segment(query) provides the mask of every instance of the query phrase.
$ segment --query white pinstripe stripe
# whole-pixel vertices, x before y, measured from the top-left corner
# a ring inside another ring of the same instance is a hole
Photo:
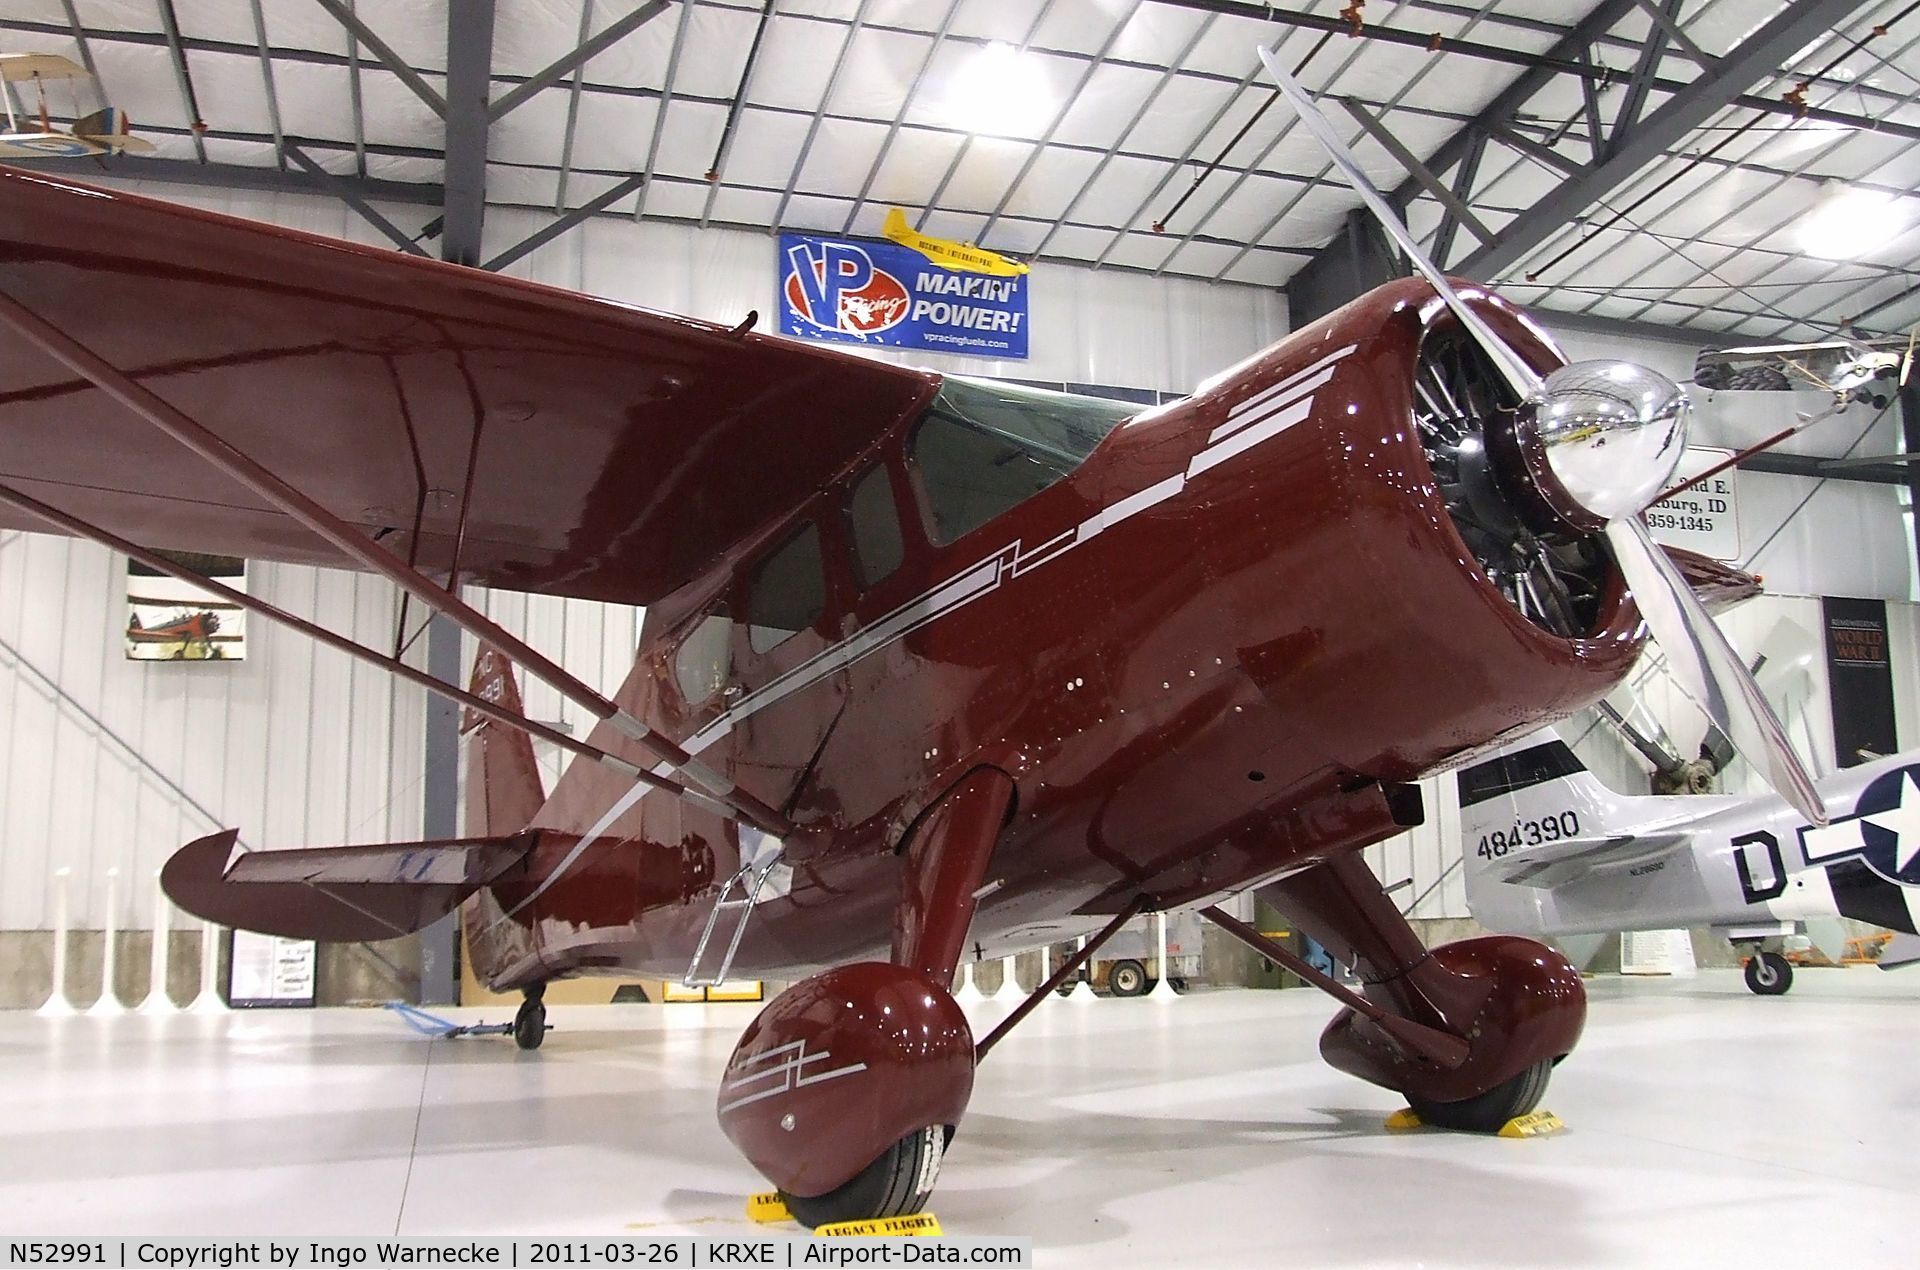
[[[1208,446],[1192,458],[1187,469],[1123,498],[1076,526],[1027,551],[1018,539],[905,604],[861,632],[824,650],[757,690],[698,730],[682,747],[696,756],[731,733],[736,723],[850,665],[867,654],[995,590],[1003,581],[1067,553],[1101,532],[1180,493],[1189,479],[1239,454],[1308,417],[1312,396],[1281,405],[1277,399],[1297,391],[1311,393],[1332,378],[1337,362],[1357,346],[1349,344],[1232,408],[1228,423],[1210,434]],[[589,847],[602,839],[615,823],[653,789],[636,783],[604,813],[531,894],[495,921],[496,926],[525,909],[562,877]],[[651,769],[655,776],[672,776],[673,767],[663,763]],[[1256,409],[1264,403],[1274,403],[1272,409]]]

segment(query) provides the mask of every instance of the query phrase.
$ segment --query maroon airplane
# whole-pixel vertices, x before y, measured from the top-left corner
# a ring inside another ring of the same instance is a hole
[[[466,955],[486,983],[526,993],[516,1035],[530,1049],[544,1035],[543,985],[579,973],[798,979],[747,1028],[720,1081],[721,1127],[807,1224],[917,1210],[966,1107],[977,1061],[1050,987],[978,1042],[948,990],[958,964],[1094,933],[1056,982],[1134,914],[1190,905],[1341,999],[1321,1051],[1338,1068],[1401,1093],[1431,1123],[1485,1131],[1532,1107],[1585,1020],[1580,976],[1546,946],[1505,936],[1424,948],[1361,860],[1360,850],[1423,820],[1417,780],[1593,702],[1623,678],[1650,626],[1728,734],[1795,788],[1740,663],[1637,519],[1679,457],[1686,398],[1652,372],[1624,364],[1569,366],[1523,314],[1481,290],[1459,294],[1437,273],[1377,289],[1166,406],[1148,409],[922,372],[30,174],[0,169],[0,319],[19,337],[0,347],[0,514],[12,525],[85,535],[465,702],[469,740],[467,839],[241,853],[233,830],[182,847],[164,873],[176,903],[219,923],[311,939],[385,939],[462,907]],[[136,543],[377,570],[485,642],[467,693],[147,552]],[[605,697],[467,607],[462,583],[647,606],[633,671]],[[1250,887],[1361,974],[1358,992],[1326,978],[1210,906]],[[582,741],[523,717],[514,664],[589,708],[602,722]],[[543,791],[532,735],[582,757]],[[1752,581],[1693,559],[1693,582],[1723,595]]]

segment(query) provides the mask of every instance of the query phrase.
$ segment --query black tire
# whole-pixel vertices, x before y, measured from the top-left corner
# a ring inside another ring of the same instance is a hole
[[[1787,992],[1791,986],[1793,977],[1793,967],[1781,954],[1761,951],[1756,953],[1748,960],[1745,970],[1745,982],[1749,989],[1757,995],[1781,995]]]
[[[1792,386],[1785,373],[1775,367],[1764,365],[1751,365],[1730,371],[1725,386],[1730,389],[1756,391],[1786,391]]]
[[[1108,986],[1113,997],[1137,997],[1145,994],[1152,986],[1142,962],[1132,959],[1122,959],[1111,963],[1108,975]]]
[[[1509,1120],[1534,1110],[1544,1094],[1554,1064],[1554,1060],[1543,1060],[1479,1095],[1454,1102],[1430,1101],[1408,1096],[1409,1105],[1425,1124],[1453,1130],[1488,1133],[1498,1132]]]
[[[523,1051],[536,1050],[542,1045],[547,1028],[545,1006],[539,998],[530,998],[522,1003],[516,1015],[513,1027],[513,1035],[516,1045]]]
[[[850,1181],[822,1196],[800,1197],[781,1191],[780,1195],[795,1220],[810,1229],[833,1223],[908,1215],[921,1211],[935,1184],[949,1134],[944,1126],[931,1126],[902,1137]]]

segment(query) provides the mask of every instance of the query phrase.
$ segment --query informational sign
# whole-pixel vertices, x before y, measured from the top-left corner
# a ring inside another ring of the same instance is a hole
[[[1727,468],[1696,487],[1649,506],[1644,517],[1653,538],[1662,544],[1690,550],[1716,560],[1732,562],[1741,559],[1737,509],[1737,468]],[[1731,458],[1734,451],[1701,447],[1688,447],[1671,483],[1676,486]]]
[[[1852,767],[1898,751],[1886,603],[1878,599],[1827,597],[1822,600],[1836,758],[1840,767]]]
[[[779,333],[807,339],[1014,359],[1028,357],[1027,276],[998,276],[935,265],[925,254],[895,243],[788,233],[778,237]]]
[[[1621,956],[1621,973],[1629,975],[1656,975],[1693,976],[1697,968],[1689,934],[1686,930],[1627,931],[1622,935]]]
[[[317,946],[313,941],[295,940],[240,930],[230,932],[227,989],[227,1003],[234,1008],[310,1008],[316,1004],[316,976]]]

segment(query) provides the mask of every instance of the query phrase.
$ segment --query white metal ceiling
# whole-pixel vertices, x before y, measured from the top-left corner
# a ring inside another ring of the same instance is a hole
[[[1272,93],[1256,74],[1255,43],[1278,40],[1282,59],[1298,63],[1381,186],[1401,186],[1408,172],[1336,104],[1352,97],[1423,160],[1480,114],[1524,68],[1450,52],[1301,29],[1151,0],[777,0],[742,92],[763,0],[679,0],[492,124],[487,148],[487,201],[568,210],[650,170],[653,178],[608,213],[876,235],[887,207],[903,206],[933,234],[979,240],[1002,251],[1260,285],[1281,285],[1334,235],[1357,200],[1332,180],[1324,158],[1281,105],[1246,126]],[[1855,263],[1806,258],[1793,230],[1835,181],[1908,194],[1920,177],[1920,143],[1883,130],[1920,127],[1919,5],[1862,2],[1830,35],[1756,78],[1747,92],[1776,101],[1855,41],[1865,42],[1809,88],[1807,101],[1882,129],[1725,107],[1498,278],[1515,298],[1545,307],[1766,335],[1806,335],[1872,309],[1871,326],[1893,330],[1920,319],[1920,262],[1920,229]],[[283,137],[337,175],[431,187],[442,181],[447,127],[440,116],[316,0],[172,0],[180,59],[167,39],[167,0],[6,0],[0,48],[90,59],[107,94],[173,164],[278,169]],[[1545,150],[1575,169],[1592,161],[1579,79],[1562,74],[1531,98],[1512,125],[1535,150],[1489,143],[1467,201],[1496,232],[1565,180]],[[1593,2],[1374,0],[1363,7],[1366,22],[1544,55]],[[514,0],[496,5],[491,74],[496,99],[640,6],[640,0]],[[1785,7],[1785,0],[1662,0],[1705,61],[1670,38],[1649,66],[1671,86],[1691,81]],[[1019,46],[1045,84],[1048,103],[987,136],[953,84],[991,40]],[[354,13],[436,92],[445,92],[449,9],[445,0],[356,0]],[[1653,28],[1646,3],[1632,5],[1595,48],[1611,80],[1596,96],[1603,118],[1613,118]],[[1416,232],[1431,241],[1443,209],[1423,194],[1409,211]],[[1346,0],[1274,7],[1336,17]],[[737,118],[715,181],[708,181],[731,112]],[[1457,263],[1476,243],[1461,231],[1450,255]],[[1652,88],[1642,118],[1670,96]]]

